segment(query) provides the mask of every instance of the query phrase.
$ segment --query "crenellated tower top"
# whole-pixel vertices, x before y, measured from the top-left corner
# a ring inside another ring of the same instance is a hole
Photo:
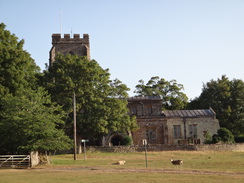
[[[62,39],[61,34],[52,34],[52,45],[53,45],[50,51],[50,55],[49,64],[50,67],[55,60],[55,56],[59,53],[66,55],[67,54],[76,54],[80,56],[86,56],[89,60],[90,58],[90,52],[89,35],[87,34],[83,34],[83,38],[80,38],[80,34],[73,34],[73,37],[70,36],[70,34],[64,34],[64,36]]]

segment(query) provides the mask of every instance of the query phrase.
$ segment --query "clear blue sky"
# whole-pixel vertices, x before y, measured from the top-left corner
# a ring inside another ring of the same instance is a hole
[[[62,17],[62,34],[71,32],[81,34],[88,33],[90,36],[91,54],[91,58],[96,60],[104,69],[109,68],[111,75],[111,79],[118,78],[131,89],[130,95],[133,96],[135,88],[141,78],[146,82],[153,76],[158,76],[167,80],[176,79],[178,84],[183,84],[185,89],[184,91],[191,100],[200,95],[202,88],[202,84],[214,79],[215,80],[225,74],[231,79],[244,79],[244,0],[88,0],[42,0],[38,1],[32,0],[0,0],[0,21],[6,24],[7,28],[18,37],[25,40],[25,48],[35,60],[37,65],[43,70],[49,58],[49,52],[51,48],[51,35],[54,33],[60,33],[60,17]]]

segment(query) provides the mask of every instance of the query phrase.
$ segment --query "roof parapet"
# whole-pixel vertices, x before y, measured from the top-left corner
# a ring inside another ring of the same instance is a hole
[[[90,43],[89,42],[89,35],[87,34],[83,34],[83,38],[80,38],[80,34],[73,34],[73,39],[70,34],[64,34],[64,38],[61,37],[61,34],[52,34],[52,43],[67,42],[72,42],[70,41],[75,42],[73,41],[78,42]]]

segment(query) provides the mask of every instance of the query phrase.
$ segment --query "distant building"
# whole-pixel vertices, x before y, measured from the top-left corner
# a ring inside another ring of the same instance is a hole
[[[200,144],[204,143],[205,137],[207,133],[210,135],[216,134],[218,129],[220,128],[218,119],[216,119],[215,113],[212,109],[186,110],[178,110],[162,111],[162,99],[158,97],[151,97],[147,96],[145,97],[132,97],[127,99],[128,101],[129,115],[135,115],[137,118],[137,125],[140,127],[139,130],[132,132],[132,136],[134,145],[142,145],[142,140],[145,139],[147,140],[148,144],[163,144],[167,145],[190,144]],[[117,133],[113,133],[105,138],[103,144],[105,146],[109,144],[115,145],[119,145],[125,135]]]
[[[89,35],[87,34],[83,34],[83,38],[80,38],[80,34],[75,34],[74,33],[73,38],[69,35],[71,34],[64,34],[64,38],[61,38],[61,34],[53,34],[52,37],[52,47],[50,51],[49,65],[50,67],[55,60],[55,56],[59,53],[66,55],[67,54],[75,54],[79,56],[86,56],[88,60],[89,58],[90,60],[90,50]]]
[[[220,129],[219,122],[216,118],[215,112],[211,109],[187,110],[181,110],[161,111],[162,99],[158,97],[132,97],[128,99],[128,107],[130,111],[130,115],[136,115],[137,119],[137,124],[139,125],[140,129],[132,133],[134,145],[142,145],[142,139],[147,139],[149,144],[171,144],[169,145],[178,144],[187,144],[192,143],[197,144],[201,144],[204,142],[206,133],[208,133],[211,135],[216,134],[219,127]]]

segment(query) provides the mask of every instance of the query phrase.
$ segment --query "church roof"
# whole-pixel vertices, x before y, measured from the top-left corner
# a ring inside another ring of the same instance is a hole
[[[153,100],[157,100],[162,101],[161,97],[157,96],[133,96],[135,97],[130,97],[126,100],[131,101],[138,101]]]
[[[206,109],[190,110],[178,110],[162,111],[162,112],[166,117],[173,118],[194,118],[207,117],[211,117],[215,118],[215,112],[210,108],[211,109]]]

